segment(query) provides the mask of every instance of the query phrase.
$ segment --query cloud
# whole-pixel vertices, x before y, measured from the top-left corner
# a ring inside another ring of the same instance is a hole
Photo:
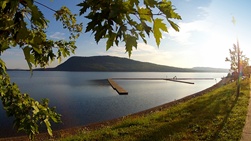
[[[196,15],[198,19],[203,19],[208,17],[210,12],[209,11],[208,7],[204,7],[200,6],[196,8],[200,11],[197,15]]]
[[[199,21],[195,21],[186,23],[182,22],[178,23],[179,27],[180,27],[180,31],[178,32],[171,28],[169,28],[169,33],[165,33],[163,34],[168,34],[169,39],[174,41],[182,45],[190,45],[194,43],[191,40],[193,32],[207,32],[210,26],[208,23],[202,20],[197,20]]]
[[[60,32],[56,32],[48,37],[55,39],[60,39],[58,40],[62,39],[65,39],[65,33]]]
[[[187,22],[191,22],[197,20],[201,20],[207,18],[207,10],[210,5],[211,5],[212,1],[212,0],[179,0],[177,1],[172,1],[175,7],[176,9],[177,7],[177,11],[181,16],[183,21]]]
[[[135,47],[132,53],[131,59],[140,61],[154,63],[162,65],[168,65],[170,64],[174,66],[174,61],[171,63],[170,63],[171,61],[169,60],[174,60],[173,57],[173,53],[167,51],[161,50],[161,49],[151,45],[143,43],[138,43],[138,46],[136,50]],[[105,52],[100,52],[97,54],[102,55],[106,55],[122,57],[128,58],[129,57],[127,53],[125,53],[125,47],[122,46],[118,47],[114,47],[116,46],[112,47],[107,51]]]

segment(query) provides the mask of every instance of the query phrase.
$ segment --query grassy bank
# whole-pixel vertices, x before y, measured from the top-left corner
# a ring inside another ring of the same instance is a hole
[[[234,140],[239,140],[241,136],[242,131],[245,121],[249,96],[249,80],[244,80],[241,85],[241,92],[239,97],[236,97],[236,87],[235,83],[228,84],[205,94],[203,96],[197,97],[188,101],[166,109],[143,116],[133,117],[125,117],[122,121],[110,126],[104,126],[103,128],[96,130],[84,130],[80,132],[77,135],[64,137],[60,140],[64,141],[73,140],[142,140],[146,141],[157,140],[168,140],[172,141],[183,140],[227,140],[225,141]]]

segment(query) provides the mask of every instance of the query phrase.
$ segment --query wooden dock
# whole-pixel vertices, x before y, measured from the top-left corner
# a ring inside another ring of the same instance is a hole
[[[175,79],[164,79],[162,80],[170,81],[183,83],[190,84],[194,84],[194,82],[183,81]]]
[[[126,95],[129,93],[121,87],[114,81],[112,79],[108,79],[108,81],[112,87],[112,88],[118,92],[118,94],[122,95]]]
[[[193,82],[183,81],[184,80],[213,80],[213,78],[178,78],[180,79],[176,78],[178,79],[168,78],[112,78],[115,80],[161,80],[170,81],[183,83],[190,84],[194,84]]]
[[[108,81],[114,90],[115,90],[121,95],[126,95],[129,93],[121,87],[114,81],[112,80],[161,80],[170,81],[189,84],[194,84],[193,82],[183,81],[186,80],[214,80],[214,78],[109,78]]]
[[[179,80],[177,81],[184,80],[214,80],[214,78],[174,78],[176,79],[170,78],[111,78],[114,80]]]

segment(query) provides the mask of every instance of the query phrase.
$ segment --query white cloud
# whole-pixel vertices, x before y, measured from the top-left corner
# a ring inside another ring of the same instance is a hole
[[[162,65],[168,65],[175,66],[175,61],[173,53],[167,51],[161,50],[161,49],[151,45],[143,43],[138,43],[138,45],[137,49],[134,49],[132,53],[131,59],[140,61],[154,63]],[[102,55],[106,55],[115,56],[124,57],[128,58],[129,57],[127,53],[125,53],[125,47],[119,46],[121,47],[114,47],[116,46],[112,47],[107,51],[105,52],[100,52],[97,54]],[[170,61],[171,60],[173,61]]]
[[[49,38],[58,39],[65,39],[65,33],[60,32],[56,32],[48,37],[51,37]]]
[[[207,22],[200,20],[199,21],[195,21],[187,23],[183,23],[183,22],[178,23],[179,27],[180,27],[180,31],[178,32],[171,28],[169,28],[169,34],[168,32],[169,39],[174,41],[182,45],[190,45],[194,43],[190,41],[193,32],[207,32],[209,28],[209,26]]]

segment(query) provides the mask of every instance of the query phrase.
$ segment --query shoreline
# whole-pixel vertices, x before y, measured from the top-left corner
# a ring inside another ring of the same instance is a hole
[[[127,117],[138,117],[143,116],[147,114],[155,112],[160,111],[163,109],[166,109],[176,105],[180,103],[185,102],[193,98],[200,96],[221,86],[226,84],[229,81],[227,80],[229,79],[225,78],[220,81],[212,86],[196,93],[189,95],[180,99],[175,100],[158,106],[145,110],[135,113],[121,117],[113,119],[100,122],[92,123],[82,126],[78,126],[70,128],[62,129],[54,131],[53,132],[53,137],[51,137],[47,134],[49,133],[41,133],[35,136],[35,140],[44,140],[55,139],[74,134],[76,134],[80,131],[85,131],[83,130],[90,131],[114,124],[115,124],[120,121]],[[0,141],[29,141],[28,137],[26,136],[16,136],[18,137],[14,137],[0,138]]]

